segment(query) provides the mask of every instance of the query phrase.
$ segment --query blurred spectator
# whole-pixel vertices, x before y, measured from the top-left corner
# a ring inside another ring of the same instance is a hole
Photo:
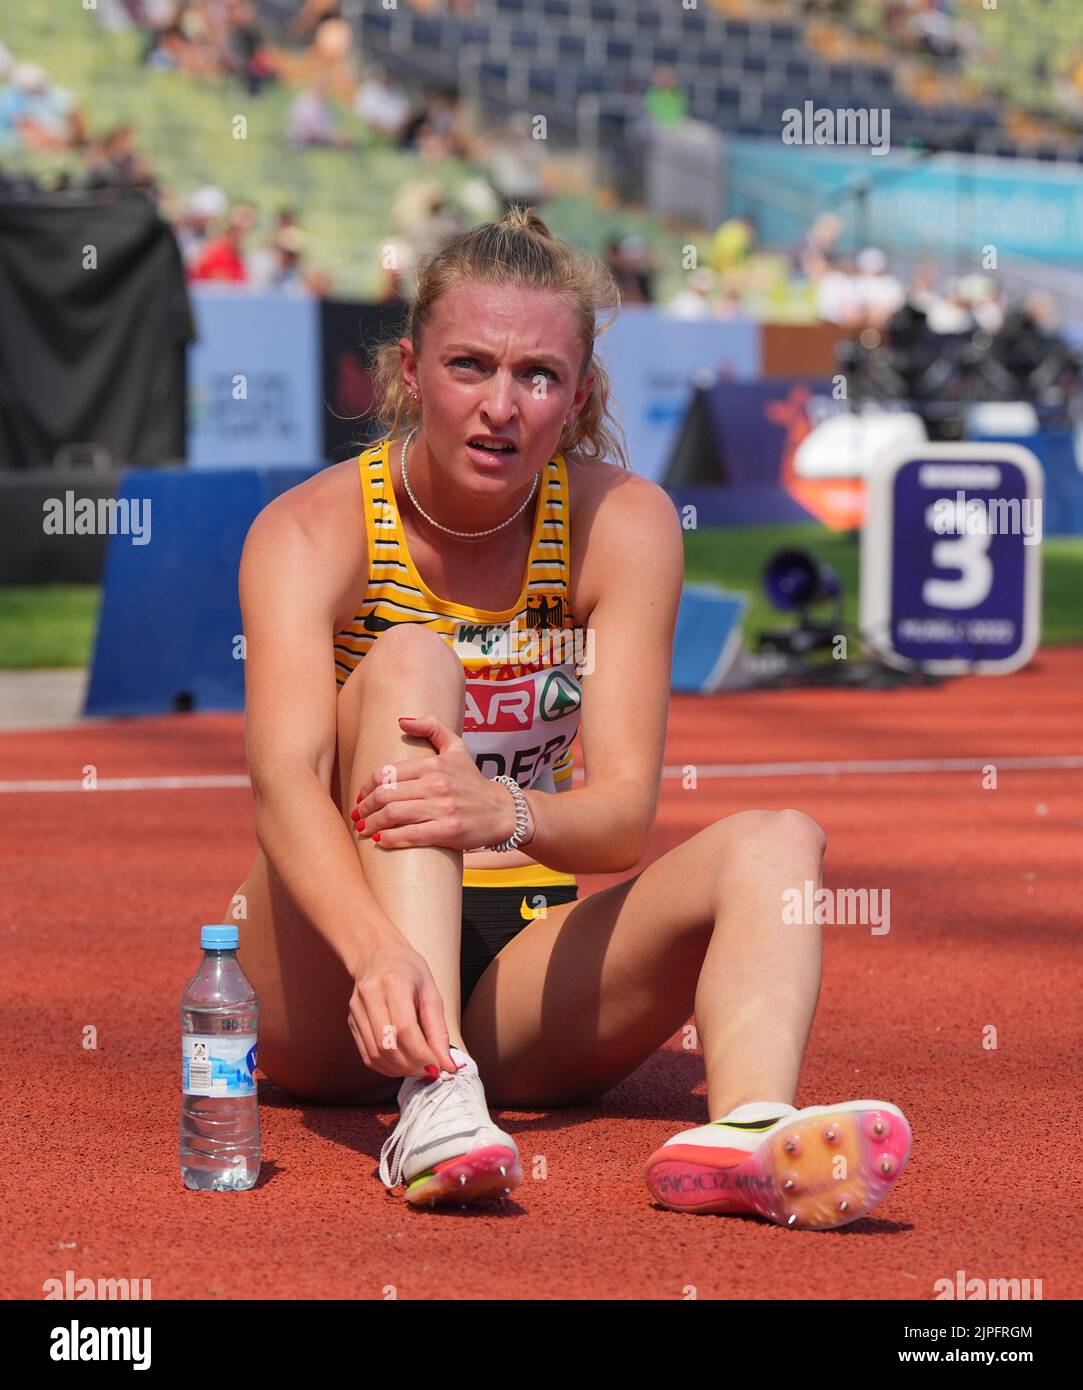
[[[261,34],[256,11],[250,0],[238,0],[227,9],[227,33],[225,50],[228,67],[243,83],[250,95],[258,95],[266,84],[275,80],[276,74]]]
[[[971,332],[976,325],[969,301],[957,280],[950,280],[942,293],[934,295],[926,307],[926,322],[929,330],[936,334],[951,335]]]
[[[297,95],[290,107],[287,119],[287,138],[297,149],[309,146],[332,146],[346,143],[345,138],[337,134],[334,114],[327,97],[328,79],[322,74],[317,74],[308,87]]]
[[[431,180],[415,180],[403,185],[396,195],[392,207],[392,217],[402,239],[403,251],[399,255],[399,268],[408,277],[412,274],[416,258],[447,237],[465,229],[465,223],[447,199],[440,185]]]
[[[820,320],[846,328],[855,326],[860,317],[860,303],[856,290],[853,258],[839,255],[828,259],[827,268],[816,283],[816,310]]]
[[[129,5],[125,0],[96,0],[102,26],[109,33],[128,32],[133,26],[135,21]]]
[[[82,146],[86,140],[86,131],[75,98],[71,92],[53,83],[45,69],[33,62],[16,62],[10,66],[7,86],[0,95],[0,146],[19,146],[32,151],[65,149]]]
[[[457,89],[449,87],[429,87],[424,91],[422,105],[406,122],[400,143],[401,147],[412,149],[425,159],[433,162],[448,158],[469,158],[474,151],[473,133],[469,128],[461,106]]]
[[[974,320],[979,328],[991,335],[997,334],[1004,324],[1004,310],[999,287],[991,277],[979,274],[974,274],[964,277],[960,284],[960,289],[968,304]]]
[[[216,187],[207,184],[191,194],[174,225],[175,232],[186,267],[192,269],[200,259],[209,239],[210,229],[226,212],[228,205],[226,195]]]
[[[861,251],[856,260],[856,274],[853,288],[864,326],[882,328],[889,318],[901,307],[905,300],[905,292],[899,280],[889,272],[885,253],[878,248],[870,247]]]
[[[276,247],[278,254],[278,263],[275,268],[270,281],[270,288],[281,291],[308,293],[307,279],[302,263],[302,254],[304,247],[304,235],[300,228],[292,226],[281,229],[276,238]]]
[[[222,71],[220,51],[215,39],[212,17],[202,6],[194,3],[185,6],[167,1],[159,3],[144,8],[146,43],[143,61],[152,70],[175,70],[203,76],[215,76]]]
[[[358,85],[353,50],[353,35],[350,25],[343,17],[341,0],[308,0],[287,27],[287,33],[296,38],[311,34],[310,42],[300,56],[286,49],[276,49],[268,52],[268,60],[280,76],[290,81],[310,81],[317,75],[325,80],[327,89],[345,104],[353,103]]]
[[[688,107],[688,97],[678,78],[676,71],[671,67],[662,65],[655,68],[652,77],[651,84],[643,98],[644,108],[654,123],[663,128],[673,128],[679,126],[687,119]]]
[[[490,151],[485,161],[486,174],[493,188],[503,201],[502,214],[512,203],[539,206],[545,202],[548,193],[540,172],[546,157],[544,142],[533,139],[533,119],[527,112],[518,112],[509,117],[504,127],[490,138]]]
[[[925,316],[939,297],[937,287],[939,277],[936,265],[930,261],[923,261],[914,270],[907,289],[906,302]]]
[[[120,125],[104,135],[93,137],[88,142],[80,185],[90,189],[112,187],[143,187],[156,198],[158,193],[150,166],[136,154],[134,148],[135,133],[131,125]]]
[[[405,90],[383,68],[375,67],[369,70],[361,82],[353,104],[354,113],[371,128],[394,141],[400,140],[410,113],[410,100]]]
[[[246,239],[255,221],[256,211],[250,204],[236,204],[231,212],[224,233],[219,237],[208,241],[189,273],[189,279],[196,281],[221,281],[246,284],[248,278],[244,252]]]
[[[716,279],[709,270],[699,268],[689,273],[683,287],[665,307],[667,313],[675,317],[690,320],[702,320],[715,318],[715,312],[712,300],[712,293],[716,286]]]
[[[303,263],[305,236],[297,221],[294,209],[284,209],[278,214],[275,227],[266,244],[252,252],[247,259],[248,281],[255,289],[279,290],[306,293],[311,291],[310,277]]]
[[[880,24],[875,25],[875,15],[862,17],[863,27],[869,28],[870,23],[883,30],[899,48],[927,55],[945,62],[953,62],[964,54],[981,55],[983,47],[978,31],[969,21],[955,0],[880,0]],[[821,1],[819,8],[829,8]]]
[[[145,59],[146,67],[156,71],[184,71],[194,73],[202,73],[207,71],[197,50],[192,48],[179,26],[172,25],[154,33],[152,45],[148,48]]]
[[[744,267],[756,243],[756,233],[754,225],[747,216],[738,216],[729,219],[720,225],[712,238],[708,256],[709,267],[720,276]]]
[[[342,16],[342,0],[306,0],[301,8],[287,26],[287,32],[294,37],[301,37],[311,32],[314,38],[316,34],[325,23],[339,21]]]
[[[794,250],[793,264],[809,281],[816,281],[825,272],[834,253],[843,228],[842,220],[836,214],[826,213],[817,218]]]
[[[457,202],[468,227],[483,222],[498,220],[507,206],[500,198],[489,181],[485,178],[479,176],[468,180],[457,189]]]
[[[1073,54],[1063,75],[1053,79],[1053,88],[1060,107],[1070,117],[1078,121],[1083,120],[1083,51]]]
[[[654,302],[653,270],[649,262],[649,245],[642,236],[633,235],[609,240],[605,250],[605,261],[620,287],[623,304],[650,304]]]

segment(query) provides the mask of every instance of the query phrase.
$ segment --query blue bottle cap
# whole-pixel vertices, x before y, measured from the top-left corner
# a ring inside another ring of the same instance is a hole
[[[204,925],[201,929],[201,948],[222,950],[237,949],[239,942],[239,931],[236,925]]]

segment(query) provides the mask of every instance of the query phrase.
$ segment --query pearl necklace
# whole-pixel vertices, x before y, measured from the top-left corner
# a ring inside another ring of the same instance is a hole
[[[405,489],[411,501],[417,510],[430,524],[443,532],[456,538],[474,541],[479,540],[505,528],[520,515],[531,500],[536,490],[540,474],[536,473],[529,493],[513,514],[497,526],[482,531],[472,532],[457,531],[443,525],[430,516],[421,506],[412,489],[408,477],[406,460],[413,436],[417,430],[416,425],[409,433],[404,442],[400,459],[400,472]]]

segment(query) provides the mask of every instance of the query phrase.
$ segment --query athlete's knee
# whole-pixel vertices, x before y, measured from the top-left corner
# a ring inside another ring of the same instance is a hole
[[[462,707],[465,699],[465,677],[461,661],[443,639],[430,629],[411,625],[399,625],[382,633],[346,680],[338,698],[339,739],[347,738],[351,747],[368,700],[382,701],[385,695],[394,692],[396,700],[408,700],[416,688],[421,699],[447,690],[453,707]],[[408,704],[403,712],[430,713],[429,709],[411,709]]]
[[[407,677],[423,673],[427,678],[439,671],[460,682],[464,680],[462,664],[447,642],[431,629],[414,623],[404,623],[388,629],[378,636],[361,664],[362,670],[371,675],[379,668],[381,683],[387,679],[389,673],[401,673]]]
[[[826,847],[826,834],[820,825],[805,813],[788,807],[782,811],[750,810],[735,813],[714,823],[710,829],[730,844],[738,843],[744,850],[757,843],[775,849],[782,847],[796,852],[808,852],[822,856]]]
[[[805,813],[793,808],[788,808],[776,813],[781,833],[788,842],[812,851],[822,856],[826,848],[827,840],[826,832],[818,822]]]

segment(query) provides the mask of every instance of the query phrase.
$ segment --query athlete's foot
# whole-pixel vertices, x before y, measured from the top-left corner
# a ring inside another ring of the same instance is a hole
[[[492,1123],[476,1063],[458,1048],[452,1047],[452,1057],[460,1066],[456,1073],[441,1072],[436,1079],[405,1077],[399,1091],[400,1119],[380,1152],[380,1178],[389,1189],[406,1184],[405,1201],[417,1205],[473,1201],[491,1197],[505,1197],[524,1180],[515,1140]]]
[[[752,1118],[742,1118],[743,1107],[718,1121],[678,1133],[650,1156],[645,1172],[648,1188],[657,1201],[670,1209],[703,1213],[753,1213],[790,1228],[829,1229],[857,1220],[883,1200],[903,1172],[910,1153],[911,1130],[900,1108],[878,1100],[858,1100],[831,1106],[796,1109],[779,1105],[771,1115],[766,1105]]]

